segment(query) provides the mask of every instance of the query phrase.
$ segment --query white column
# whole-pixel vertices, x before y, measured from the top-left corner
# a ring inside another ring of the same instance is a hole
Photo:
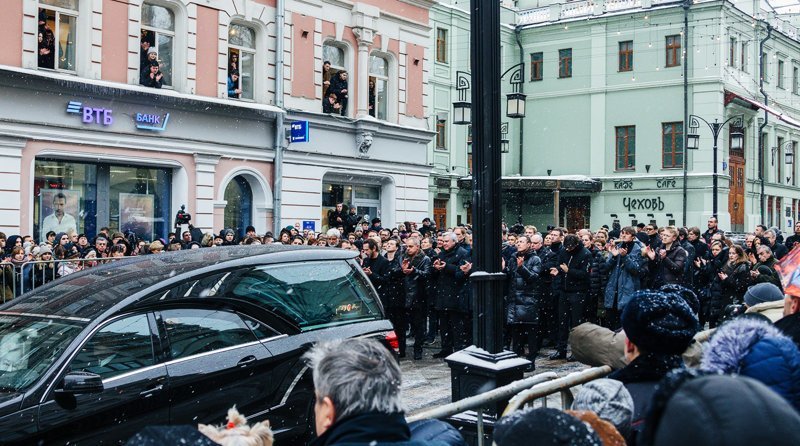
[[[214,230],[214,210],[215,188],[215,177],[216,167],[219,162],[220,157],[216,155],[195,154],[195,174],[196,178],[195,203],[192,221],[193,225],[201,229],[205,232]]]
[[[354,28],[354,33],[358,40],[357,73],[358,75],[355,83],[357,87],[357,110],[356,117],[359,118],[369,116],[368,103],[368,97],[369,91],[368,87],[369,69],[369,47],[373,44],[374,32],[372,29],[362,27],[360,28]]]
[[[21,206],[22,200],[31,200],[32,196],[22,198],[22,191],[28,188],[23,188],[21,183],[22,159],[22,153],[27,141],[23,139],[10,137],[0,137],[0,163],[3,167],[4,174],[0,175],[0,200],[3,204],[0,208],[0,231],[10,234],[31,233],[33,229],[30,225],[23,231],[21,217]],[[26,226],[32,219],[28,217]],[[32,205],[29,211],[32,215]]]

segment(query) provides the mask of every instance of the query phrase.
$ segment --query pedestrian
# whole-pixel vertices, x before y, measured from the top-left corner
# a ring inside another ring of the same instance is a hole
[[[453,353],[455,345],[460,345],[466,336],[465,321],[458,305],[458,296],[464,284],[459,278],[464,276],[460,268],[465,263],[467,254],[463,249],[457,246],[458,240],[456,235],[452,232],[448,232],[442,235],[442,250],[434,259],[432,265],[432,291],[436,304],[436,308],[439,318],[439,325],[442,340],[440,352],[432,355],[436,358],[443,358]]]
[[[683,284],[686,268],[686,262],[688,255],[678,241],[678,230],[673,226],[669,226],[662,229],[660,234],[661,238],[661,243],[658,247],[654,247],[654,244],[644,247],[643,254],[649,259],[650,281],[650,288],[659,288],[667,284],[675,284],[679,285]]]
[[[624,437],[629,433],[633,417],[634,403],[629,391],[620,381],[605,378],[590,381],[582,386],[575,395],[571,408],[573,410],[590,411],[596,413],[598,417],[613,424],[619,433]]]
[[[529,370],[535,370],[535,360],[541,345],[541,339],[539,335],[539,306],[541,298],[541,276],[542,264],[541,260],[535,253],[527,236],[519,236],[517,240],[515,256],[508,261],[502,260],[503,271],[509,278],[509,292],[506,319],[511,335],[512,349],[517,355],[526,357],[531,363]],[[529,349],[526,356],[525,352],[525,344]]]
[[[707,226],[707,230],[701,235],[707,245],[711,243],[712,239],[715,234],[719,234],[724,235],[724,231],[723,231],[718,228],[718,220],[716,216],[712,216],[708,218]]]
[[[606,311],[606,322],[613,331],[620,327],[620,314],[635,292],[641,289],[646,267],[643,256],[641,255],[643,244],[636,239],[636,230],[630,226],[622,229],[619,242],[612,244],[608,247],[610,255],[607,260],[606,269],[610,272],[604,296],[604,307]]]
[[[586,424],[572,416],[556,409],[550,408],[526,408],[502,417],[496,424],[494,430],[494,445],[499,446],[546,446],[553,445],[576,446],[601,446],[602,442],[595,432]]]
[[[550,266],[550,275],[560,277],[561,291],[558,302],[558,326],[556,352],[550,356],[551,360],[567,358],[568,335],[570,329],[584,322],[585,308],[590,286],[590,270],[592,259],[591,253],[582,244],[577,235],[569,234],[564,237],[563,247],[557,258],[557,266]]]
[[[419,240],[409,236],[404,242],[406,247],[401,263],[400,271],[402,282],[404,312],[410,317],[411,333],[414,338],[413,357],[416,361],[422,359],[423,349],[426,332],[426,321],[428,306],[427,284],[431,273],[431,261],[421,249]],[[401,354],[405,354],[403,347]]]

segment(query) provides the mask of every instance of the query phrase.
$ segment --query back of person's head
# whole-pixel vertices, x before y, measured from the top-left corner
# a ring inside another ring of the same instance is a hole
[[[685,351],[692,341],[699,328],[699,322],[697,317],[683,298],[671,293],[649,290],[641,290],[634,293],[630,301],[625,307],[622,314],[622,326],[628,339],[642,352],[672,355],[679,355]]]
[[[538,446],[557,445],[580,446],[598,446],[603,445],[597,434],[581,421],[570,415],[558,410],[550,408],[528,408],[511,413],[501,418],[496,424],[494,430],[494,444],[498,446]]]
[[[727,322],[717,328],[705,347],[700,369],[713,372],[737,374],[758,380],[782,396],[800,410],[800,352],[792,340],[781,332],[767,320],[748,317],[741,317]]]
[[[600,439],[602,446],[626,446],[626,442],[624,438],[613,424],[601,418],[595,413],[591,411],[587,411],[565,410],[566,413],[587,424],[590,428]]]
[[[336,420],[355,415],[371,412],[386,413],[386,414],[403,412],[403,405],[400,397],[401,371],[397,363],[386,347],[371,339],[346,339],[319,343],[304,355],[313,371],[313,379],[318,403],[328,397],[335,408]]]
[[[602,419],[611,423],[623,435],[627,435],[630,429],[634,410],[634,404],[631,394],[621,382],[613,379],[597,379],[584,384],[575,396],[571,409],[581,411],[589,411],[593,412]]]
[[[430,444],[435,443],[440,445],[455,446],[468,446],[460,432],[449,423],[436,419],[425,419],[409,423],[408,427],[411,435],[410,440],[414,442],[418,442],[422,444]]]
[[[800,416],[790,404],[762,383],[747,377],[714,374],[703,375],[691,370],[684,369],[671,372],[661,381],[651,401],[644,432],[639,438],[637,444],[647,446],[698,445],[750,446],[758,445],[781,446],[797,445],[800,428]]]
[[[696,315],[700,313],[701,307],[700,301],[695,292],[688,288],[677,284],[667,284],[662,286],[659,290],[666,293],[672,293],[682,298],[689,306]]]

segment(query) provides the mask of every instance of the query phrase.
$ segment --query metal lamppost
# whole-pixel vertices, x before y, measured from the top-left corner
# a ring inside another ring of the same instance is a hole
[[[700,117],[692,114],[690,117],[689,131],[687,135],[687,149],[691,150],[695,150],[699,148],[699,136],[698,132],[701,121],[707,125],[712,132],[713,138],[713,216],[718,218],[718,138],[724,125],[731,122],[731,145],[730,150],[742,150],[743,144],[743,134],[740,129],[742,128],[744,116],[740,115],[732,116],[720,124],[716,118],[712,124]]]
[[[525,118],[525,113],[526,95],[521,92],[521,86],[524,81],[524,64],[520,63],[513,66],[506,70],[500,77],[501,80],[510,74],[509,81],[512,87],[512,91],[506,95],[506,116],[510,118]],[[459,99],[453,103],[455,117],[453,123],[457,125],[467,125],[471,123],[471,104],[467,99],[467,91],[471,88],[470,76],[470,72],[456,71],[456,90],[458,91]]]

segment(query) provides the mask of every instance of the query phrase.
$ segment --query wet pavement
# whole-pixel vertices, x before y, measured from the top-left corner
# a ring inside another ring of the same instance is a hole
[[[413,341],[409,340],[408,345],[409,357],[401,359],[400,364],[403,375],[402,396],[408,416],[433,407],[443,405],[451,402],[451,382],[450,369],[443,359],[436,359],[431,356],[439,351],[439,342],[425,346],[422,360],[415,361],[411,359],[411,353]],[[543,348],[535,362],[536,367],[534,371],[525,373],[525,378],[543,372],[556,372],[561,376],[588,368],[588,366],[579,362],[560,360],[549,360],[548,357],[556,350]]]

